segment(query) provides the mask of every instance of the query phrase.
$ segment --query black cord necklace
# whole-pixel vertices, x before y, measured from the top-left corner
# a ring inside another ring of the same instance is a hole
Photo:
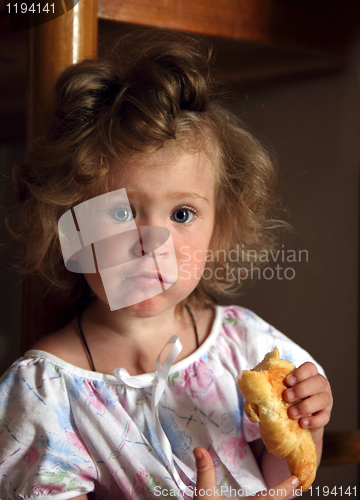
[[[79,331],[90,360],[91,366],[93,371],[96,372],[96,371],[92,356],[88,345],[82,328],[81,319],[82,314],[79,314],[77,318],[78,322]],[[190,316],[193,323],[195,333],[197,349],[200,346],[197,328],[195,320],[189,306],[186,303],[185,307],[189,313]]]
[[[83,332],[81,321],[81,314],[79,314],[77,318],[78,322],[78,325],[81,336],[85,347],[89,357],[93,371],[96,372],[96,371],[92,356],[86,340],[85,336]]]
[[[185,306],[188,311],[190,316],[193,323],[195,333],[197,349],[200,345],[199,340],[197,328],[195,320],[193,315],[191,311],[189,306],[186,304]]]

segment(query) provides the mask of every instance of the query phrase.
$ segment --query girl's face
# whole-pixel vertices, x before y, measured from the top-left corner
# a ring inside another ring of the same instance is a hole
[[[106,276],[107,284],[123,301],[132,304],[124,308],[131,315],[143,317],[154,316],[178,304],[192,292],[200,280],[214,227],[215,209],[215,183],[214,168],[209,157],[204,152],[188,153],[179,149],[166,147],[151,155],[141,155],[135,160],[128,162],[125,166],[115,163],[111,166],[114,174],[113,191],[125,189],[126,195],[124,199],[114,200],[101,226],[105,237],[107,231],[119,233],[118,237],[108,238],[107,243],[102,249],[101,259],[120,264],[121,272],[108,270]],[[101,301],[108,302],[104,288],[100,274],[84,274],[89,285]],[[160,276],[161,290],[157,279],[156,273]],[[158,248],[155,259],[153,250]]]

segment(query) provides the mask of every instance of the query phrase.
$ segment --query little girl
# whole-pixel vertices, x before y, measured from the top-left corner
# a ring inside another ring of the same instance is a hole
[[[229,252],[251,250],[249,261],[231,258],[231,268],[253,265],[256,251],[272,248],[275,221],[269,217],[275,173],[269,156],[219,100],[220,93],[210,73],[210,52],[200,41],[178,33],[144,33],[124,37],[108,60],[86,61],[66,69],[56,84],[56,109],[51,125],[37,143],[27,165],[17,175],[20,209],[13,231],[24,244],[23,271],[40,273],[54,289],[68,292],[68,302],[87,303],[79,315],[65,327],[41,340],[6,372],[0,383],[0,499],[36,498],[117,500],[199,496],[199,485],[209,499],[215,482],[222,496],[249,496],[280,483],[289,494],[293,487],[286,464],[264,450],[257,426],[247,420],[235,376],[257,364],[274,345],[299,367],[288,379],[284,397],[293,403],[289,417],[299,420],[299,426],[311,428],[320,459],[323,428],[329,419],[332,403],[330,387],[320,368],[305,351],[248,310],[237,306],[216,306],[215,295],[235,293],[238,288],[238,274],[229,272]]]

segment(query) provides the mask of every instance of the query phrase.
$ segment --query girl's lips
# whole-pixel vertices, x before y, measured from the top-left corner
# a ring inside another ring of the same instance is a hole
[[[128,282],[130,282],[140,286],[151,287],[156,287],[160,286],[164,284],[169,284],[171,283],[162,278],[161,274],[151,273],[143,273],[145,274],[140,274],[132,276],[129,276],[122,278]]]
[[[136,275],[138,276],[127,277],[123,278],[128,282],[129,282],[133,283],[137,285],[148,287],[159,287],[161,282],[161,281],[158,276],[154,277],[153,277],[146,275]]]

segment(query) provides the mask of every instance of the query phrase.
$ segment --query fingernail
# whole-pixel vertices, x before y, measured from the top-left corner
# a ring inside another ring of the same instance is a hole
[[[287,383],[290,385],[295,385],[297,381],[296,377],[291,375],[287,377]]]
[[[308,420],[303,420],[302,423],[303,427],[308,427],[310,425],[310,421]]]
[[[293,391],[289,391],[285,394],[287,395],[287,399],[290,401],[293,401],[295,398],[295,393]]]
[[[297,487],[298,486],[300,481],[299,480],[297,477],[293,476],[291,480],[291,482],[293,486],[293,487]]]
[[[201,451],[196,449],[196,451],[195,449],[193,453],[194,455],[196,460],[198,461],[202,459],[203,457],[203,455]]]
[[[290,411],[292,416],[295,417],[298,415],[299,415],[299,411],[296,407],[292,407]]]

